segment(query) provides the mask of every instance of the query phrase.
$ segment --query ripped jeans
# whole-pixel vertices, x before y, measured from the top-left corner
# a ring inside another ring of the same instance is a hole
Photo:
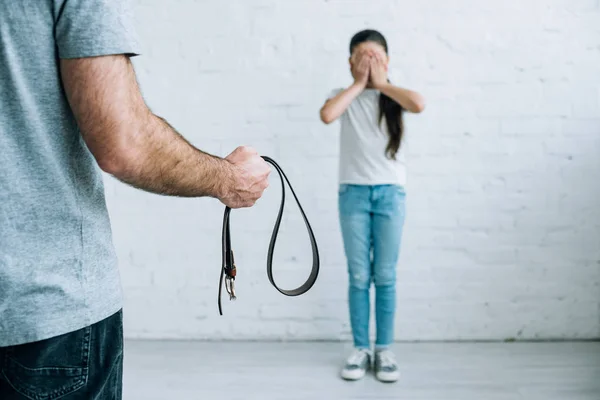
[[[379,185],[371,186],[341,184],[339,190],[339,215],[349,276],[349,310],[354,344],[355,348],[370,349],[369,333],[370,311],[370,288],[373,281],[375,288],[376,349],[385,349],[394,342],[394,323],[396,307],[396,272],[405,217],[405,192],[402,187],[394,185]]]

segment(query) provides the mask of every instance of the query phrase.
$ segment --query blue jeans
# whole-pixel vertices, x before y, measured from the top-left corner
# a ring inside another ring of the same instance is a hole
[[[122,310],[110,317],[80,330],[47,340],[10,347],[0,347],[0,400],[49,400],[53,399],[70,400],[122,400],[123,350],[123,337]]]
[[[339,215],[349,276],[349,312],[355,348],[370,349],[369,331],[370,311],[370,288],[373,281],[375,288],[375,306],[376,338],[375,347],[382,350],[388,347],[394,342],[394,323],[396,307],[396,272],[405,217],[405,192],[402,187],[394,185],[379,185],[371,186],[341,184],[339,191]]]

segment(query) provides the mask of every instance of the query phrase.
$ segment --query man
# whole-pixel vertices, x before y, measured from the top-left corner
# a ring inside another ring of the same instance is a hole
[[[166,122],[148,109],[140,93],[129,57],[139,52],[124,0],[0,0],[0,399],[120,399],[122,383],[122,307],[119,277],[105,202],[101,170],[132,186],[154,193],[191,197],[210,196],[233,208],[250,207],[261,197],[268,184],[269,166],[250,148],[240,147],[225,159],[209,155],[193,147]]]

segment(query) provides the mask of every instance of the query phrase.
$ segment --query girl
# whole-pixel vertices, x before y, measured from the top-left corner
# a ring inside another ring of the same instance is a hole
[[[402,117],[403,110],[419,114],[424,108],[424,100],[418,93],[392,85],[387,78],[389,59],[386,39],[378,31],[366,30],[355,34],[350,43],[350,69],[355,82],[348,88],[334,90],[320,112],[322,122],[329,124],[341,117],[339,192],[339,215],[349,275],[349,311],[355,349],[346,362],[341,374],[344,379],[355,380],[362,378],[371,366],[369,331],[370,311],[370,286],[373,281],[375,288],[375,309],[376,337],[374,359],[375,376],[381,381],[392,382],[398,379],[399,373],[395,357],[389,348],[394,339],[394,324],[396,301],[396,271],[405,213],[405,186],[406,174],[403,154],[400,148],[404,132]]]

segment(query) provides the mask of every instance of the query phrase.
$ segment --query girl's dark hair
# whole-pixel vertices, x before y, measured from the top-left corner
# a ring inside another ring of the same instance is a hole
[[[386,155],[395,160],[396,156],[401,144],[404,132],[403,115],[403,109],[399,104],[385,94],[381,93],[379,101],[379,124],[385,116],[388,129],[389,141],[386,150]],[[364,30],[354,35],[350,43],[350,53],[352,54],[355,47],[364,42],[374,42],[379,44],[385,49],[386,55],[388,52],[388,47],[386,39],[380,32],[373,30]]]

